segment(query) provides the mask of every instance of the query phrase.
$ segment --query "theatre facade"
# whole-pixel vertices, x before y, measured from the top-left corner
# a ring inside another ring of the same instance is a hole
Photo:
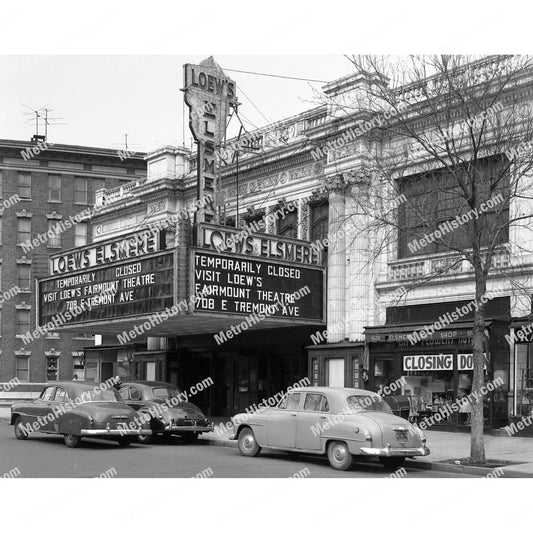
[[[124,378],[165,380],[186,388],[210,376],[215,384],[194,399],[212,415],[233,415],[307,377],[313,385],[359,387],[376,390],[403,378],[399,394],[408,398],[411,416],[426,416],[472,392],[472,311],[413,345],[408,337],[473,299],[474,275],[465,262],[455,265],[453,254],[431,249],[412,255],[397,234],[377,254],[375,237],[359,230],[367,216],[358,199],[368,194],[371,159],[390,143],[401,142],[392,132],[373,123],[376,111],[362,104],[351,116],[337,114],[334,103],[353,100],[365,90],[366,81],[356,73],[324,85],[325,104],[231,140],[224,140],[225,119],[238,108],[236,87],[211,58],[197,65],[185,65],[185,99],[190,111],[190,127],[198,148],[192,153],[185,148],[165,147],[147,154],[147,176],[122,187],[98,191],[92,244],[51,256],[49,276],[39,284],[41,326],[74,309],[82,312],[54,327],[97,334],[97,345],[85,348],[85,378],[102,381],[115,374]],[[531,336],[516,341],[509,333],[529,319],[531,308],[533,253],[530,246],[518,265],[512,265],[510,243],[504,243],[494,256],[499,273],[489,280],[488,291],[499,294],[488,303],[485,330],[486,381],[497,380],[502,384],[486,398],[485,416],[488,427],[502,427],[513,414],[529,410],[529,384],[533,381]],[[470,411],[466,408],[446,416],[438,425],[450,428],[468,428]],[[416,176],[427,162],[411,156],[405,177]],[[402,89],[407,107],[418,103],[410,88]],[[520,227],[511,236],[514,241],[530,242]],[[525,289],[519,292],[512,290],[517,282]],[[317,150],[334,139],[328,150]]]

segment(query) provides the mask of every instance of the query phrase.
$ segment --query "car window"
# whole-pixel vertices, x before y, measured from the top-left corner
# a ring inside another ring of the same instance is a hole
[[[393,414],[387,403],[378,395],[364,395],[359,395],[349,396],[346,400],[348,409],[353,412],[359,412],[364,410],[369,411],[379,411]]]
[[[280,401],[277,407],[279,409],[286,409],[287,407],[288,399],[288,395],[285,395]]]
[[[142,394],[140,390],[133,387],[131,387],[130,390],[130,399],[134,401],[138,401],[142,400]]]
[[[129,387],[123,387],[119,389],[119,394],[124,400],[128,400],[130,397],[130,393],[129,395],[130,389]]]
[[[297,410],[300,402],[301,393],[294,393],[288,395],[288,400],[287,409],[290,410]]]
[[[47,401],[52,401],[52,400],[54,396],[55,388],[56,387],[52,386],[50,387],[46,387],[43,391],[41,395],[41,399]]]
[[[182,391],[176,387],[153,387],[152,390],[153,397],[167,399],[175,397],[180,395]]]
[[[306,395],[304,406],[304,411],[316,411],[325,412],[329,411],[329,408],[326,397],[322,394],[308,393]]]
[[[66,390],[58,387],[56,391],[55,397],[55,401],[58,402],[67,402],[69,398]]]

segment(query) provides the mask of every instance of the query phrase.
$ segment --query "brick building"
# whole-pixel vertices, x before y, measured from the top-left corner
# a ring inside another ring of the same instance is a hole
[[[30,141],[0,140],[0,232],[0,292],[2,296],[0,307],[0,383],[16,377],[23,382],[42,382],[53,379],[72,379],[73,375],[83,378],[83,348],[94,343],[94,335],[63,333],[51,333],[26,344],[22,340],[21,334],[36,328],[36,279],[48,274],[48,256],[59,250],[85,244],[92,241],[92,230],[90,218],[85,217],[79,224],[74,217],[93,206],[96,191],[108,187],[119,187],[147,174],[143,154],[133,154],[122,162],[116,150],[46,143],[42,138]],[[59,224],[62,230],[48,238],[45,233]]]

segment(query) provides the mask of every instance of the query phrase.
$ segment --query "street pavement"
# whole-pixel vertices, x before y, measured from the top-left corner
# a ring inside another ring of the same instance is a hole
[[[106,472],[113,472],[112,477],[125,478],[188,478],[193,477],[216,478],[286,478],[291,477],[330,478],[384,478],[389,475],[379,463],[357,463],[349,472],[339,472],[330,468],[326,458],[264,451],[256,458],[242,457],[235,446],[212,446],[212,440],[202,437],[197,444],[185,444],[177,437],[148,445],[133,444],[128,448],[120,448],[116,442],[92,439],[84,439],[80,448],[70,449],[65,446],[62,436],[36,434],[23,441],[16,440],[11,426],[5,421],[0,421],[0,476],[17,468],[22,478],[62,477],[69,478],[96,477]],[[476,477],[469,475],[411,468],[407,466],[405,479],[431,478]]]

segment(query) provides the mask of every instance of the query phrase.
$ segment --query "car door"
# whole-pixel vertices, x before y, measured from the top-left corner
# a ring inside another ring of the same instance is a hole
[[[280,402],[276,408],[272,409],[266,419],[267,446],[291,449],[295,448],[297,424],[302,393],[298,392],[293,392],[286,395]]]
[[[321,450],[321,430],[324,423],[326,422],[329,409],[327,398],[324,394],[307,392],[303,401],[303,407],[298,417],[296,436],[296,448],[303,450]]]
[[[56,432],[56,427],[62,412],[66,412],[64,406],[69,400],[69,396],[66,390],[62,387],[57,387],[53,398],[47,408],[46,414],[52,414],[53,418],[51,417],[46,423],[46,431]]]
[[[40,396],[29,405],[27,413],[28,415],[28,421],[31,425],[40,418],[42,418],[42,423],[39,428],[39,431],[46,431],[47,422],[44,418],[47,414],[54,397],[56,386],[46,386],[43,390]]]

